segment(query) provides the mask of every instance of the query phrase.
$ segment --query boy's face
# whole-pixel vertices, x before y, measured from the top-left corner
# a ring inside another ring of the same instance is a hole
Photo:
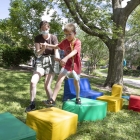
[[[65,36],[65,37],[68,41],[72,41],[75,37],[75,33],[73,32],[64,32]]]

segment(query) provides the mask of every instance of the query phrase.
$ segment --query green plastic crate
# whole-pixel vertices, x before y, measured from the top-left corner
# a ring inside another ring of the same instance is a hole
[[[11,113],[7,112],[5,113],[1,113],[0,116],[0,140],[36,140],[36,132],[25,124],[12,115]]]
[[[78,121],[92,121],[101,120],[106,117],[107,109],[107,102],[96,100],[85,98],[81,98],[81,105],[75,104],[75,100],[76,100],[75,98],[64,102],[62,108],[62,109],[70,112],[75,113],[78,115]]]

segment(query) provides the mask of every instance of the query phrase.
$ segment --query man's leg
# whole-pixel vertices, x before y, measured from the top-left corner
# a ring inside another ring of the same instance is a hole
[[[32,103],[35,99],[36,95],[37,84],[41,77],[41,75],[37,72],[35,72],[32,77],[31,79],[30,86],[30,99]]]
[[[47,74],[45,77],[44,87],[45,87],[46,94],[49,100],[52,96],[53,92],[51,88],[52,81],[54,78],[55,74]]]
[[[62,83],[64,80],[67,74],[67,70],[66,70],[63,68],[62,68],[59,75],[54,89],[53,94],[51,98],[48,100],[43,102],[48,106],[54,106],[55,105],[55,101],[58,93],[61,87]]]
[[[34,110],[35,110],[35,100],[34,102],[36,95],[36,87],[38,82],[41,77],[40,73],[36,72],[35,72],[32,77],[31,79],[30,86],[30,100],[31,102],[29,106],[27,107],[25,111],[28,112]]]

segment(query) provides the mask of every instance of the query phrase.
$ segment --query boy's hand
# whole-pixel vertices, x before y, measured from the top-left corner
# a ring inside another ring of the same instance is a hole
[[[62,67],[65,66],[66,62],[65,62],[61,60],[60,63],[60,64]]]
[[[66,57],[64,58],[60,61],[60,64],[61,66],[65,66],[67,61],[67,58]]]

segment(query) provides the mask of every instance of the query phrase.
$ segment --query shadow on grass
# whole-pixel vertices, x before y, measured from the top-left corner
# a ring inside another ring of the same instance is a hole
[[[103,120],[93,121],[87,122],[89,121],[79,122],[78,125],[77,132],[73,135],[66,139],[69,140],[139,140],[140,138],[139,132],[140,124],[140,114],[136,112],[127,109],[128,107],[128,100],[124,100],[124,105],[121,111],[117,112],[118,113],[111,112],[107,112],[106,116]],[[0,103],[1,101],[0,108],[0,113],[7,112],[9,112],[15,116],[19,119],[24,122],[26,122],[26,117],[25,108],[29,105],[30,101],[30,97],[29,90],[30,80],[32,73],[29,72],[29,73],[13,71],[1,70],[0,73]],[[44,88],[44,77],[43,79],[42,77],[37,86],[36,104],[37,109],[41,109],[46,107],[42,102],[42,100],[47,99],[46,94]],[[89,78],[92,89],[97,89],[95,90],[100,91],[100,88],[97,87],[98,84],[100,86],[103,85],[105,79],[99,78],[101,79],[93,78]],[[64,82],[59,93],[58,94],[56,101],[56,107],[61,108],[62,108],[62,104],[63,92]],[[57,77],[56,76],[52,84],[52,88],[54,88]],[[109,91],[105,91],[106,95],[111,93]]]

